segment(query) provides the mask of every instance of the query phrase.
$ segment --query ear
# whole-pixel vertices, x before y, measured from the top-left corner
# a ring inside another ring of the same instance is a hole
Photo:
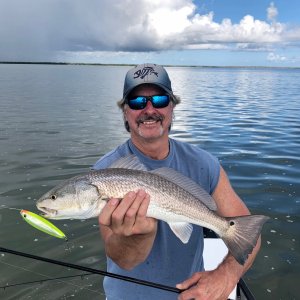
[[[125,121],[127,121],[126,114],[127,116],[127,111],[126,107],[124,107],[123,112],[123,117]]]

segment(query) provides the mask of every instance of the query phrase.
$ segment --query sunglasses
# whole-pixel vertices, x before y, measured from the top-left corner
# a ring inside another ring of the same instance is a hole
[[[148,101],[150,101],[153,107],[158,109],[160,108],[164,108],[168,106],[170,102],[170,96],[168,95],[155,95],[153,96],[138,96],[134,98],[130,99],[127,100],[127,103],[130,108],[134,110],[141,110],[145,108],[147,104]]]

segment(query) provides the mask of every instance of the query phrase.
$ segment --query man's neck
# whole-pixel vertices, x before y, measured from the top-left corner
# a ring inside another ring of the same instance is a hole
[[[137,139],[131,137],[132,142],[138,150],[142,152],[145,155],[153,159],[160,160],[164,159],[168,156],[169,152],[169,140],[168,136],[164,137],[160,137],[159,139],[149,141],[144,139],[145,140]]]

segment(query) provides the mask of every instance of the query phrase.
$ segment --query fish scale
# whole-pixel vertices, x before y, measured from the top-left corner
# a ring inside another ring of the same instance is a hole
[[[152,173],[141,171],[122,169],[109,169],[105,170],[96,171],[96,173],[91,176],[91,182],[97,186],[102,194],[108,195],[110,197],[122,198],[128,191],[136,191],[139,189],[145,189],[145,191],[151,195],[152,204],[168,211],[171,211],[180,215],[183,211],[190,213],[184,217],[190,217],[198,220],[196,212],[200,210],[204,210],[209,214],[210,210],[203,206],[203,204],[189,193],[178,186],[162,177]],[[184,199],[184,201],[176,200],[178,199]]]

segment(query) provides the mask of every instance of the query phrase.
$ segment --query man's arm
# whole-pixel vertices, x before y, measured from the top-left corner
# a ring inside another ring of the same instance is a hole
[[[188,289],[181,293],[179,297],[180,300],[195,299],[227,299],[234,287],[242,276],[251,266],[260,248],[260,238],[251,254],[243,266],[238,263],[230,253],[225,258],[221,264],[214,270],[205,272],[200,272],[196,273],[190,278],[180,284],[177,285],[177,288],[184,289]],[[219,181],[215,190],[212,196],[214,198],[218,208],[217,212],[221,216],[227,217],[249,215],[250,213],[246,206],[233,189],[223,168],[221,168]]]
[[[154,219],[146,217],[146,214],[150,199],[149,195],[140,189],[137,193],[133,192],[129,192],[120,202],[118,199],[111,199],[103,209],[99,217],[100,232],[104,241],[106,253],[114,262],[124,269],[130,270],[145,260],[149,254],[152,247],[156,235],[157,225],[157,221]]]

